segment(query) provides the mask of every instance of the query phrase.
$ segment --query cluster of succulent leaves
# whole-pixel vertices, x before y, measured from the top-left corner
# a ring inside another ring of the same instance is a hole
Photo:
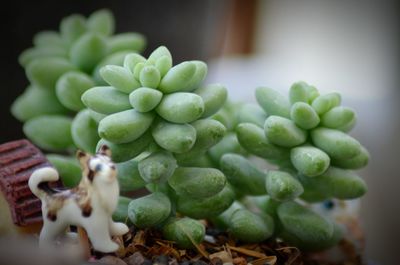
[[[24,92],[16,99],[11,108],[12,114],[19,120],[25,123],[23,128],[26,135],[36,144],[43,149],[53,151],[73,150],[77,147],[93,152],[93,143],[89,146],[83,146],[75,139],[74,135],[79,134],[73,127],[72,120],[76,113],[84,109],[85,105],[81,102],[81,95],[88,89],[96,85],[100,85],[104,83],[99,74],[99,69],[105,65],[121,65],[126,54],[134,52],[140,52],[144,50],[146,43],[144,36],[138,33],[130,32],[113,35],[115,26],[114,18],[110,10],[102,9],[93,13],[87,18],[78,14],[74,14],[62,19],[59,28],[59,32],[53,31],[43,31],[36,34],[33,39],[34,47],[25,50],[19,57],[19,62],[26,72],[27,79],[31,82]],[[96,138],[91,141],[97,143]]]
[[[219,166],[236,193],[236,202],[214,221],[235,233],[235,216],[241,212],[252,210],[258,212],[258,227],[253,217],[253,233],[265,239],[271,234],[266,228],[273,218],[275,235],[304,249],[320,249],[335,245],[342,236],[343,229],[331,219],[326,218],[311,210],[307,205],[333,199],[345,200],[358,198],[365,194],[367,188],[365,183],[353,170],[362,168],[368,163],[369,153],[357,140],[347,134],[356,122],[355,112],[351,108],[340,106],[341,96],[337,92],[321,95],[316,88],[303,82],[297,82],[290,88],[289,99],[273,89],[262,87],[256,88],[256,96],[259,106],[235,104],[216,114],[215,119],[232,122],[231,127],[237,134],[225,138],[208,152],[209,157],[219,159]],[[260,160],[253,157],[261,158],[268,162],[268,166],[276,169],[265,171],[259,169]],[[248,242],[249,232],[235,236]],[[236,108],[236,112],[232,111],[232,106]]]
[[[162,46],[152,52],[147,59],[136,53],[127,55],[122,66],[107,65],[100,69],[100,74],[110,86],[93,87],[85,92],[82,96],[82,101],[91,111],[99,116],[98,134],[102,139],[99,144],[107,144],[112,148],[114,161],[121,162],[134,158],[150,145],[154,148],[164,150],[174,155],[178,160],[187,161],[205,152],[224,135],[225,129],[223,125],[217,121],[207,118],[219,110],[225,102],[227,95],[226,88],[219,84],[200,86],[207,73],[207,67],[205,63],[200,61],[188,61],[172,66],[172,56],[166,47]]]
[[[195,161],[202,156],[215,144],[224,137],[226,129],[222,123],[209,117],[216,113],[225,103],[227,96],[227,89],[220,84],[200,85],[207,74],[207,65],[200,61],[186,61],[173,66],[171,54],[166,47],[162,46],[152,52],[147,59],[136,53],[127,55],[122,66],[107,65],[100,69],[100,74],[109,85],[94,87],[86,91],[82,96],[82,100],[91,112],[98,116],[98,134],[101,138],[97,146],[108,145],[112,152],[112,158],[117,164],[121,189],[125,192],[146,187],[152,194],[132,200],[128,198],[121,198],[117,215],[117,219],[129,219],[136,227],[143,228],[155,227],[162,228],[165,237],[178,242],[181,247],[192,247],[194,242],[200,243],[204,236],[204,226],[197,219],[209,218],[221,213],[231,205],[234,199],[234,194],[227,184],[224,174],[219,170],[212,167],[198,167]],[[177,219],[177,212],[187,217]]]
[[[86,19],[76,14],[61,21],[60,32],[41,32],[34,37],[35,47],[24,52],[20,58],[31,84],[12,106],[12,114],[25,123],[24,133],[42,149],[71,154],[77,148],[93,153],[104,143],[112,149],[112,159],[116,163],[121,190],[124,194],[146,188],[150,194],[139,198],[121,197],[114,218],[131,223],[139,228],[160,228],[166,238],[177,242],[180,247],[190,248],[204,239],[205,228],[200,219],[206,219],[227,230],[238,239],[247,242],[260,242],[272,236],[280,237],[304,249],[326,248],[334,244],[341,238],[341,230],[339,226],[309,209],[306,205],[332,198],[351,199],[361,197],[366,191],[365,182],[349,169],[357,169],[367,165],[369,154],[357,140],[346,134],[356,122],[354,110],[340,106],[340,94],[333,93],[320,96],[316,89],[303,82],[296,83],[291,87],[288,99],[272,89],[261,87],[255,91],[259,105],[226,102],[228,90],[220,84],[202,85],[207,73],[207,65],[200,61],[188,61],[173,65],[172,56],[166,47],[162,46],[153,51],[147,59],[137,53],[143,50],[146,40],[138,33],[128,33],[111,36],[114,30],[114,19],[107,10],[99,10]],[[81,171],[76,160],[70,156],[49,153],[48,158],[58,170],[65,185],[71,188],[79,182]],[[255,165],[255,156],[264,159],[276,170],[259,170],[260,158]]]

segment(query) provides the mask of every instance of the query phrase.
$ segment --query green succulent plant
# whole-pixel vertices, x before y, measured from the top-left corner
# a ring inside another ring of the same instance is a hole
[[[356,114],[351,108],[340,106],[341,98],[338,92],[320,95],[316,88],[303,82],[296,82],[289,90],[289,100],[273,89],[262,87],[256,88],[256,98],[264,113],[254,107],[251,117],[247,115],[248,106],[238,110],[238,116],[243,118],[235,127],[237,140],[248,153],[244,155],[237,152],[223,155],[219,160],[220,168],[225,174],[228,181],[242,196],[239,201],[254,200],[253,204],[263,204],[258,209],[262,214],[267,213],[274,218],[276,230],[274,234],[303,249],[314,250],[333,246],[343,236],[340,226],[332,220],[328,220],[310,209],[310,204],[332,199],[348,200],[362,197],[367,191],[366,183],[352,170],[361,168],[367,165],[370,153],[356,139],[347,134],[356,122]],[[262,170],[252,161],[254,156],[261,158],[274,166],[275,170]],[[229,209],[216,219],[230,220],[235,212]],[[225,226],[233,232],[238,228],[233,224],[225,221]],[[247,196],[258,196],[257,199],[248,199]]]
[[[207,118],[219,110],[225,102],[227,95],[226,88],[219,84],[200,86],[207,73],[207,67],[205,63],[200,61],[188,61],[172,66],[172,56],[166,47],[162,46],[151,53],[147,59],[135,53],[127,55],[122,66],[107,65],[100,69],[100,74],[109,85],[90,88],[82,96],[82,100],[91,112],[100,115],[98,129],[98,133],[102,139],[99,144],[109,144],[116,155],[121,153],[124,147],[132,145],[146,147],[150,140],[156,147],[173,153],[178,160],[187,160],[205,152],[225,134],[225,128],[221,123]],[[127,152],[114,158],[117,162],[126,161],[133,158],[138,154]],[[145,145],[139,145],[140,141],[146,141]]]
[[[227,209],[233,201],[234,194],[226,184],[226,178],[220,170],[210,167],[199,167],[193,161],[206,154],[209,149],[223,138],[226,130],[223,124],[209,117],[218,111],[226,101],[227,91],[225,87],[219,84],[201,85],[207,73],[206,63],[199,61],[187,61],[173,66],[171,54],[166,47],[162,46],[152,52],[147,59],[136,53],[129,54],[125,57],[123,66],[112,66],[107,65],[100,69],[100,74],[109,85],[94,87],[86,91],[82,96],[82,100],[92,114],[101,115],[98,121],[98,134],[102,139],[98,142],[98,147],[105,144],[111,148],[114,161],[119,162],[118,170],[128,173],[119,176],[121,183],[130,183],[121,188],[127,191],[146,186],[152,193],[144,197],[134,199],[129,203],[127,215],[131,222],[139,228],[152,227],[162,228],[166,237],[177,240],[178,244],[185,247],[193,246],[185,235],[193,233],[193,239],[199,243],[204,235],[204,231],[196,232],[197,226],[204,228],[202,224],[194,220],[220,213]],[[176,211],[188,217],[180,219],[176,217]],[[124,168],[131,168],[131,174]],[[184,233],[178,229],[184,229]],[[218,200],[222,203],[217,205]]]
[[[123,194],[145,188],[149,194],[139,198],[121,197],[114,218],[131,224],[140,229],[152,228],[161,230],[166,239],[174,241],[182,248],[193,248],[202,241],[205,235],[205,226],[198,220],[207,219],[230,233],[238,240],[250,243],[260,242],[272,237],[281,238],[303,249],[314,250],[333,246],[342,236],[342,228],[332,220],[326,218],[311,209],[309,205],[333,198],[344,200],[361,197],[367,190],[366,184],[353,170],[367,166],[370,154],[357,140],[346,133],[355,125],[356,117],[354,110],[340,105],[342,99],[338,93],[320,95],[316,88],[303,82],[296,83],[290,88],[289,99],[274,90],[264,87],[256,88],[256,99],[260,105],[227,102],[227,89],[221,84],[203,85],[208,66],[202,61],[187,61],[174,65],[171,52],[162,45],[146,58],[138,54],[145,47],[145,38],[137,33],[114,34],[114,18],[108,10],[98,10],[86,18],[80,15],[72,15],[62,20],[59,32],[41,32],[34,36],[34,46],[21,54],[20,61],[31,84],[10,108],[15,117],[24,123],[24,132],[33,142],[43,149],[64,154],[49,154],[48,159],[58,170],[65,185],[71,187],[79,182],[80,168],[76,160],[67,155],[79,148],[93,154],[101,145],[108,145],[117,168],[120,187]]]
[[[63,151],[67,149],[73,150],[77,147],[86,151],[95,152],[95,142],[99,141],[96,137],[84,144],[77,140],[76,134],[85,133],[77,130],[72,124],[74,115],[86,107],[81,100],[81,95],[90,88],[104,83],[99,74],[99,69],[104,65],[122,65],[125,54],[144,51],[146,40],[143,35],[134,32],[124,33],[114,35],[115,22],[112,13],[106,8],[93,13],[87,18],[77,13],[64,18],[60,23],[59,32],[53,31],[43,31],[36,34],[33,39],[34,47],[25,50],[19,57],[20,64],[25,69],[26,75],[30,83],[26,90],[15,100],[11,107],[12,114],[19,120],[24,123],[24,133],[36,144],[43,149],[51,151]],[[78,119],[82,120],[86,119],[88,130],[95,125],[88,119],[86,114],[80,114]]]

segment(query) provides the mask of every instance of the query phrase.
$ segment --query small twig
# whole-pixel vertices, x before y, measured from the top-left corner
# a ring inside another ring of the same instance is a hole
[[[194,240],[189,233],[188,234],[182,226],[180,226],[181,229],[189,239],[198,252],[205,258],[208,260],[209,260],[209,254],[198,245]]]
[[[87,260],[88,259],[91,257],[91,251],[90,244],[88,236],[86,232],[82,227],[78,227],[77,229],[79,240],[80,243],[83,249],[84,256]]]
[[[230,249],[228,244],[227,244],[223,246],[224,251],[228,253],[231,259],[233,259],[233,258],[232,254],[231,249]]]
[[[297,259],[298,258],[300,257],[301,253],[299,249],[295,247],[281,247],[283,248],[279,248],[275,249],[278,251],[285,250],[295,250],[295,255],[290,257],[290,259],[284,264],[290,265],[294,263]]]
[[[268,257],[264,254],[256,251],[246,249],[244,248],[239,247],[235,247],[228,245],[228,249],[244,254],[248,256],[259,258],[263,258]]]
[[[267,256],[256,260],[251,263],[254,265],[263,265],[265,264],[272,265],[276,264],[277,260],[277,257],[275,256]]]

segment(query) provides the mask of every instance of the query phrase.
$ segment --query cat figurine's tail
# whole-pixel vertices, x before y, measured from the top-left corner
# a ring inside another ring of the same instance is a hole
[[[41,199],[43,197],[48,193],[52,193],[52,191],[47,184],[49,183],[47,182],[53,182],[58,180],[59,179],[59,175],[58,173],[54,168],[50,167],[43,167],[45,168],[41,168],[34,171],[29,179],[29,180],[28,184],[30,189],[34,195]]]

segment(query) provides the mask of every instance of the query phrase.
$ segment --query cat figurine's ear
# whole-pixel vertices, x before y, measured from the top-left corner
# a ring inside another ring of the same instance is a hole
[[[106,145],[102,145],[98,151],[97,153],[103,155],[107,156],[111,158],[112,152],[111,154],[111,149]]]
[[[76,156],[78,160],[80,163],[82,169],[84,169],[88,167],[87,163],[90,158],[90,157],[91,156],[83,151],[79,150],[76,152]]]

